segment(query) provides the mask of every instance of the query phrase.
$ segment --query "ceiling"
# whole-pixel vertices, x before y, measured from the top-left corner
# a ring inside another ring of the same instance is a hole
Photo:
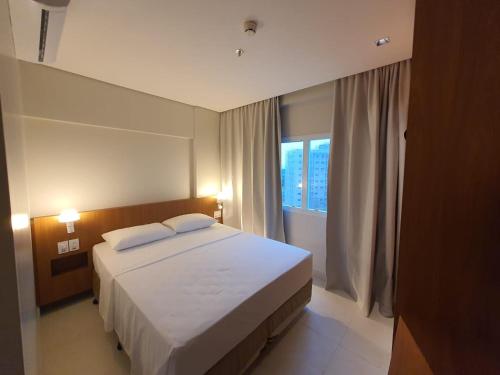
[[[56,62],[48,65],[67,71],[166,98],[219,111],[226,110],[381,66],[411,57],[415,0],[155,0],[70,0]],[[37,46],[32,43],[34,34],[39,35],[40,11],[31,0],[10,0],[11,12],[17,58],[33,62]],[[241,30],[245,19],[254,19],[258,21],[257,35],[249,36]],[[385,36],[391,37],[391,43],[380,47],[375,46],[374,41]],[[236,48],[242,48],[245,52],[240,58],[235,55]]]

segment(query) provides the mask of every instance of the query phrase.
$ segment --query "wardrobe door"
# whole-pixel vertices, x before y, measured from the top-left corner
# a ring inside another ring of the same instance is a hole
[[[500,0],[417,0],[406,159],[396,305],[397,323],[390,374],[500,374]]]
[[[6,152],[4,136],[2,104],[0,99],[0,275],[1,279],[0,286],[0,299],[1,303],[0,316],[0,346],[1,350],[0,359],[0,374],[24,374],[23,356],[21,336],[21,325],[17,284],[17,278],[15,256],[14,240],[11,223],[11,213],[9,187],[7,171]]]

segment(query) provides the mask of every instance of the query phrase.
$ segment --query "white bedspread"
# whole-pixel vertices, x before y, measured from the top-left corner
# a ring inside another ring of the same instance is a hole
[[[124,348],[131,358],[132,374],[163,374],[192,375],[204,373],[304,285],[311,277],[312,262],[310,253],[304,250],[217,224],[209,228],[183,234],[121,252],[112,251],[104,242],[94,247],[94,263],[101,280],[100,311],[105,323],[105,330],[115,330]]]

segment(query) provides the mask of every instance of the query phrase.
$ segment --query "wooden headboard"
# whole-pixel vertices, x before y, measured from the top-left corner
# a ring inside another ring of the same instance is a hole
[[[75,223],[75,232],[68,235],[65,224],[59,223],[57,216],[36,217],[31,219],[37,295],[37,305],[43,306],[74,295],[90,290],[92,285],[92,246],[103,241],[101,234],[116,229],[155,222],[159,222],[178,215],[197,212],[212,216],[217,208],[216,198],[210,197],[206,198],[195,198],[130,206],[95,210],[80,213],[80,220]],[[79,238],[80,250],[59,255],[57,249],[57,242]]]

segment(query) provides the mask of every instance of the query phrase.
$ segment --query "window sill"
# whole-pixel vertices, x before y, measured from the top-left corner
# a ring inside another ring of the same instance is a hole
[[[326,218],[327,214],[327,212],[320,211],[307,209],[303,208],[293,207],[287,206],[283,206],[283,211],[286,212],[303,214],[313,216],[323,217]]]

